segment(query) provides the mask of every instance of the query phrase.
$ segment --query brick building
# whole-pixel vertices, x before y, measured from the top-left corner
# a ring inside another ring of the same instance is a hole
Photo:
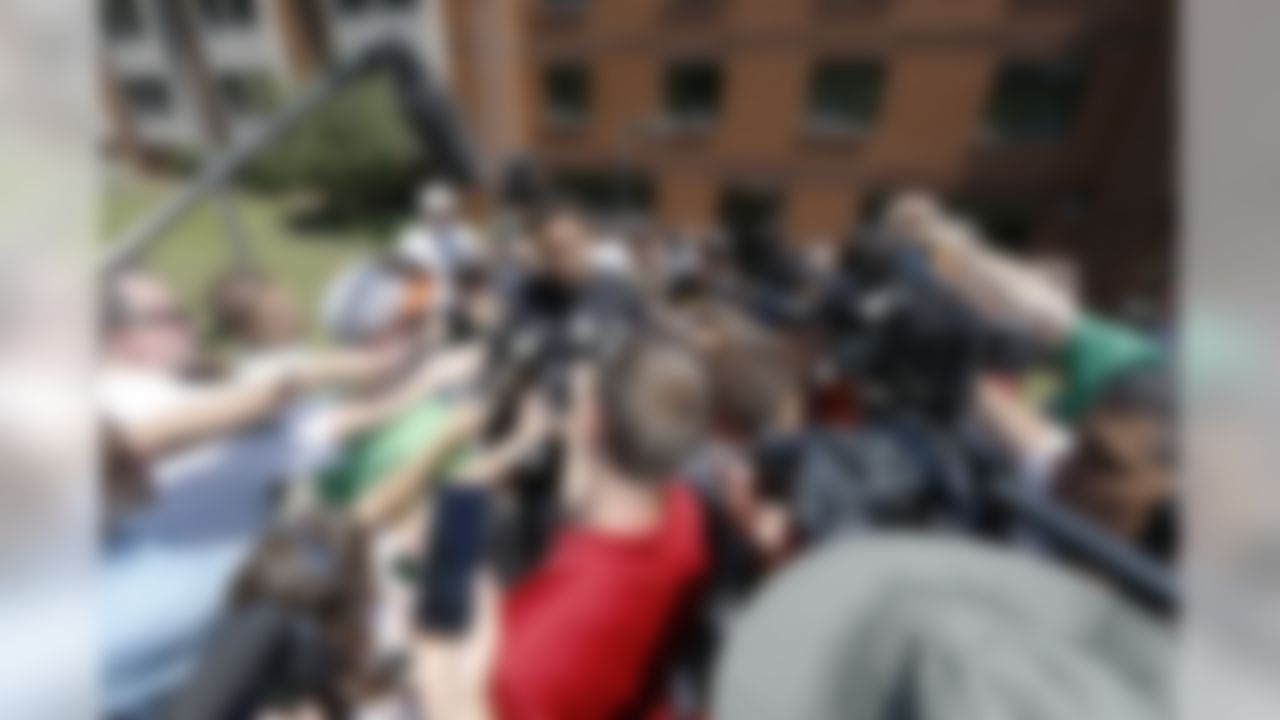
[[[1171,291],[1173,213],[1172,0],[449,0],[448,26],[459,89],[483,136],[501,148],[531,148],[563,186],[604,209],[651,210],[668,226],[697,230],[745,222],[774,221],[793,241],[844,233],[896,189],[912,185],[937,189],[971,212],[1010,245],[1061,250],[1083,260],[1088,295],[1113,305],[1139,296],[1165,306]]]
[[[330,61],[356,53],[369,45],[387,39],[399,39],[447,76],[448,55],[437,0],[99,0],[102,40],[101,81],[112,140],[132,154],[145,155],[148,151],[199,150],[248,132]]]
[[[392,35],[420,49],[460,99],[474,134],[493,158],[532,151],[564,188],[604,211],[650,212],[668,227],[698,231],[755,222],[771,222],[795,242],[846,233],[897,188],[934,187],[970,211],[1011,246],[1059,249],[1083,261],[1088,296],[1116,306],[1138,296],[1167,307],[1173,273],[1172,0],[180,0],[104,0],[104,92],[115,141],[125,146],[190,145],[207,141],[212,125],[224,135],[255,123],[261,87],[293,88],[327,60]],[[182,47],[195,48],[198,83],[182,82]],[[167,20],[162,7],[187,8]]]

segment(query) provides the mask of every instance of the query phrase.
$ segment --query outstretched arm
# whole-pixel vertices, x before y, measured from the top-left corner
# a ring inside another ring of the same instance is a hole
[[[365,528],[387,527],[413,509],[423,496],[424,490],[439,469],[457,452],[475,437],[481,429],[484,413],[477,403],[460,405],[443,431],[427,443],[410,459],[361,498],[353,510],[358,522]]]
[[[333,436],[340,441],[353,437],[399,415],[433,393],[465,383],[477,375],[481,364],[482,353],[480,347],[465,347],[442,352],[428,360],[409,375],[388,387],[369,396],[346,401],[334,409],[330,422]]]
[[[485,570],[482,550],[487,505],[492,487],[501,480],[554,430],[542,398],[531,398],[522,403],[515,431],[500,443],[474,455],[453,476],[438,505],[428,553],[436,559],[428,561],[419,603],[419,634],[413,649],[414,685],[428,717],[486,720],[495,716],[489,693],[500,628],[498,614],[499,591],[493,577]],[[470,587],[470,591],[458,597],[458,589]]]
[[[303,384],[292,377],[283,376],[272,379],[233,381],[202,391],[179,405],[157,416],[133,422],[113,421],[116,442],[138,459],[150,459],[247,428],[268,418],[303,389]]]
[[[978,379],[975,396],[976,405],[980,418],[995,435],[999,442],[1012,452],[1027,470],[1044,470],[1057,462],[1070,447],[1070,434],[1032,405],[1014,389],[1003,383],[989,378]]]
[[[930,257],[936,274],[948,285],[991,316],[1031,329],[1042,341],[1053,347],[1059,347],[1065,343],[1080,319],[1080,310],[1071,298],[1042,274],[1027,265],[996,250],[974,227],[947,213],[930,197],[911,193],[896,199],[889,213],[890,228],[899,236],[920,246]]]

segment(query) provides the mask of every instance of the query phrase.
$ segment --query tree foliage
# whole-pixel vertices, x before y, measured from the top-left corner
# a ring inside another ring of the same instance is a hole
[[[330,211],[345,214],[374,211],[402,200],[410,186],[421,159],[415,141],[397,109],[395,96],[389,83],[381,79],[371,79],[351,87],[325,103],[251,167],[245,178],[251,182],[270,189],[289,190],[303,189],[315,192]]]

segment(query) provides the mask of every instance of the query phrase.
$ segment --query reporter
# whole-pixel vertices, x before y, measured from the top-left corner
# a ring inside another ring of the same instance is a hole
[[[104,644],[109,708],[116,713],[144,709],[183,676],[208,627],[217,615],[228,583],[263,528],[275,514],[287,480],[313,475],[335,459],[345,438],[385,417],[402,398],[375,397],[362,404],[333,406],[309,400],[310,391],[336,381],[362,383],[387,374],[397,362],[393,352],[344,357],[300,355],[297,360],[253,376],[220,383],[195,382],[186,375],[195,358],[193,330],[167,286],[139,269],[108,277],[104,285],[104,367],[98,379],[101,410],[113,433],[115,447],[135,460],[148,485],[145,495],[127,496],[128,506],[114,506],[104,546],[104,606],[111,621],[105,628]],[[430,386],[427,370],[419,385]],[[430,388],[410,385],[408,389],[420,392]]]
[[[1172,469],[1172,407],[1164,361],[1154,344],[1122,325],[1085,311],[1039,272],[984,245],[975,231],[945,214],[927,197],[910,196],[898,199],[890,213],[890,225],[900,236],[920,244],[931,256],[935,273],[981,310],[1032,329],[1054,351],[1063,386],[1052,407],[1053,420],[1017,396],[988,382],[979,387],[979,412],[1019,460],[1023,483],[1056,498],[1107,530],[1162,557],[1171,555],[1175,532],[1171,518],[1175,502]]]
[[[589,422],[573,423],[566,442],[581,451],[588,481],[569,523],[558,532],[544,562],[496,602],[488,589],[479,591],[462,623],[440,609],[451,605],[426,602],[420,614],[422,629],[415,660],[430,717],[575,718],[612,718],[656,708],[659,671],[684,614],[706,574],[707,563],[701,516],[691,491],[671,476],[702,438],[709,408],[705,373],[694,357],[669,341],[646,337],[635,340],[602,373],[601,378],[628,378],[628,382],[593,388]],[[478,457],[458,473],[458,481],[488,488],[504,476],[534,433],[517,433],[514,440]],[[454,583],[479,583],[477,572],[461,573],[448,552],[460,543],[436,542],[437,562],[428,577],[450,577]],[[519,424],[528,426],[526,410]]]

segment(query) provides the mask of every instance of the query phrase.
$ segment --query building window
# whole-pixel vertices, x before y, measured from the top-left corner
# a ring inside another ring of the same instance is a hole
[[[275,83],[267,74],[256,72],[229,72],[221,75],[217,81],[222,100],[228,111],[233,115],[250,116],[267,113],[277,105],[277,93]]]
[[[100,6],[103,26],[107,36],[114,39],[125,39],[138,36],[143,28],[141,11],[137,0],[105,0]]]
[[[147,115],[159,115],[168,112],[171,105],[172,99],[169,87],[163,79],[154,77],[135,77],[122,80],[120,84],[122,94],[129,107],[137,113]]]
[[[199,0],[200,13],[206,25],[216,28],[239,28],[251,26],[256,18],[254,0]]]
[[[785,205],[781,193],[771,188],[729,186],[723,190],[719,199],[718,214],[722,228],[753,273],[765,273],[778,269],[777,242],[783,237]]]
[[[361,14],[367,11],[378,9],[397,11],[403,11],[411,9],[418,4],[418,0],[336,0],[337,7],[343,14],[354,15]]]
[[[646,174],[634,171],[618,172],[613,182],[615,203],[614,209],[625,214],[640,216],[647,216],[652,214],[656,206],[655,199],[656,195],[652,178]]]
[[[1003,142],[1030,142],[1056,140],[1065,136],[1072,130],[1083,94],[1084,84],[1084,70],[1079,64],[1067,61],[1054,62],[1012,62],[1002,68],[998,76],[986,123],[986,135],[993,140]]]
[[[897,190],[893,188],[878,187],[864,193],[861,197],[856,218],[854,222],[854,233],[863,233],[870,232],[879,227],[891,198]]]
[[[822,132],[854,132],[867,130],[874,126],[878,113],[883,87],[883,66],[876,62],[839,60],[822,62],[815,68],[811,80],[808,122],[810,129]]]
[[[578,125],[585,121],[590,112],[591,100],[591,86],[588,68],[581,63],[561,63],[547,67],[543,78],[548,120],[557,125]]]
[[[1006,199],[972,198],[966,199],[962,198],[954,204],[956,210],[961,216],[969,218],[992,244],[1007,251],[1018,254],[1025,254],[1031,250],[1034,238],[1035,220],[1032,209],[1028,206],[1014,203]]]
[[[646,174],[630,171],[564,170],[555,174],[552,181],[556,192],[569,198],[589,212],[596,215],[645,214],[651,213],[655,205],[655,193],[652,179]]]
[[[701,126],[713,124],[718,114],[721,100],[722,82],[720,66],[711,61],[693,61],[674,64],[667,69],[665,89],[667,117],[678,125],[689,126]]]
[[[555,13],[569,13],[582,11],[586,8],[587,0],[541,0],[540,7],[545,11]]]

